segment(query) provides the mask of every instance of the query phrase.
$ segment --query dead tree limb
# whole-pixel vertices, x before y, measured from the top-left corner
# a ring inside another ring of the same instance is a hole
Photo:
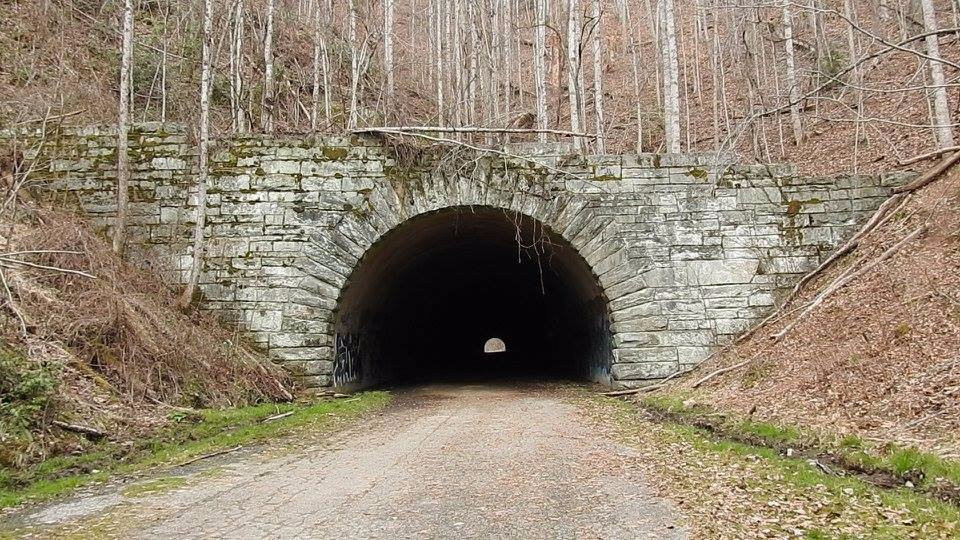
[[[378,133],[388,131],[401,131],[421,133],[425,132],[444,133],[494,133],[517,134],[550,134],[573,137],[600,138],[597,134],[564,130],[529,128],[508,128],[486,127],[451,127],[429,126],[386,126],[382,127],[372,127],[355,129],[350,132],[357,134],[368,133]]]
[[[898,164],[902,166],[913,164],[928,159],[941,156],[946,153],[960,151],[960,146],[952,146],[944,148],[938,149],[909,158],[898,161]]]
[[[717,376],[727,372],[735,370],[747,365],[753,360],[752,356],[751,358],[734,365],[718,369],[710,373],[693,383],[692,388],[697,388],[706,382]]]
[[[921,235],[926,229],[926,225],[922,225],[895,244],[877,258],[871,261],[856,271],[848,271],[834,281],[822,292],[809,303],[799,315],[779,332],[772,335],[771,339],[775,342],[779,341],[807,316],[829,296],[855,279],[865,274],[884,261],[890,258],[911,241]]]
[[[106,436],[106,433],[97,429],[90,427],[76,424],[72,424],[57,420],[53,420],[51,424],[64,430],[84,435],[92,439],[100,439]]]
[[[929,184],[940,177],[944,173],[956,164],[960,159],[960,151],[957,151],[952,154],[943,160],[933,168],[918,178],[902,186],[893,189],[894,193],[905,193],[914,191]]]

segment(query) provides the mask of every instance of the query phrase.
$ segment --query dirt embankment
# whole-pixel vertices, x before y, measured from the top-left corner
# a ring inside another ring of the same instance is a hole
[[[281,370],[206,314],[191,310],[184,312],[177,308],[177,293],[148,266],[132,266],[113,253],[107,240],[92,233],[79,218],[22,201],[8,200],[0,216],[0,429],[0,482],[12,471],[22,469],[52,455],[81,452],[103,436],[120,443],[147,435],[191,407],[222,407],[291,399],[290,382]]]
[[[885,222],[859,240],[859,246],[810,282],[784,307],[779,318],[713,358],[688,377],[668,384],[664,391],[690,394],[693,399],[721,409],[761,419],[836,433],[856,435],[873,442],[915,446],[951,459],[960,457],[960,207],[960,171],[955,171],[907,197],[906,201],[891,212]],[[855,275],[860,268],[867,268],[802,316],[807,306],[841,277]],[[717,369],[741,365],[721,374],[696,387],[696,382]],[[871,267],[867,267],[886,253],[889,257]],[[781,339],[772,337],[786,330]]]

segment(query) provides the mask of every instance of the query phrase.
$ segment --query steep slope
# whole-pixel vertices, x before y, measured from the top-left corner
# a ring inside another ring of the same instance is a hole
[[[960,457],[960,212],[960,170],[914,193],[887,221],[861,239],[858,247],[808,284],[794,300],[784,307],[782,319],[757,330],[750,338],[729,348],[682,380],[668,384],[667,391],[689,393],[697,401],[740,414],[842,434],[854,434],[869,440],[913,445],[949,457]],[[830,295],[801,320],[795,320],[804,307],[849,268],[863,268],[923,226],[923,232],[901,244],[895,253]],[[744,364],[718,375],[696,388],[696,382],[716,370]],[[787,328],[780,340],[771,337]]]
[[[102,432],[114,442],[123,443],[148,434],[171,421],[171,413],[190,411],[181,407],[223,407],[292,399],[286,374],[204,313],[178,311],[176,293],[153,272],[124,262],[112,252],[108,242],[90,232],[79,218],[28,204],[6,205],[0,217],[0,410],[0,472],[5,467],[19,468],[53,455],[75,452],[90,445],[97,437],[88,437],[63,424],[81,425]]]

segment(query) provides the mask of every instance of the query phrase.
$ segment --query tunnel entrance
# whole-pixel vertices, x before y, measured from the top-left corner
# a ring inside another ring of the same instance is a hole
[[[342,293],[335,314],[335,352],[333,386],[345,389],[356,389],[375,385],[440,381],[475,381],[510,378],[578,378],[608,382],[612,349],[607,300],[588,264],[570,244],[535,219],[502,209],[475,206],[449,208],[413,217],[389,232],[369,249],[354,269]],[[504,350],[495,354],[485,353],[493,336],[505,344]]]

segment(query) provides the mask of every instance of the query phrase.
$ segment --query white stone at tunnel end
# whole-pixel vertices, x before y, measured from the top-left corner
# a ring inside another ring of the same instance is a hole
[[[479,205],[527,215],[572,243],[593,270],[609,304],[611,358],[605,369],[614,385],[636,385],[689,367],[763,317],[800,276],[826,258],[909,174],[803,179],[786,166],[735,166],[727,156],[717,165],[715,155],[669,155],[579,156],[567,146],[524,145],[524,157],[484,157],[456,169],[446,167],[443,155],[405,166],[375,139],[336,137],[317,139],[246,136],[219,140],[209,185],[206,235],[211,245],[201,277],[202,307],[237,322],[281,363],[285,361],[305,386],[328,385],[343,373],[334,339],[338,299],[350,275],[368,248],[387,232],[415,215],[446,207]],[[131,186],[137,211],[130,214],[129,241],[167,264],[172,281],[186,278],[195,208],[196,151],[179,125],[151,124],[136,126],[130,140]],[[109,229],[115,212],[115,137],[109,127],[60,131],[57,143],[42,145],[46,166],[34,171],[38,194],[52,200],[75,201],[97,227]],[[39,138],[40,132],[17,133],[0,131],[0,141],[14,137]]]

